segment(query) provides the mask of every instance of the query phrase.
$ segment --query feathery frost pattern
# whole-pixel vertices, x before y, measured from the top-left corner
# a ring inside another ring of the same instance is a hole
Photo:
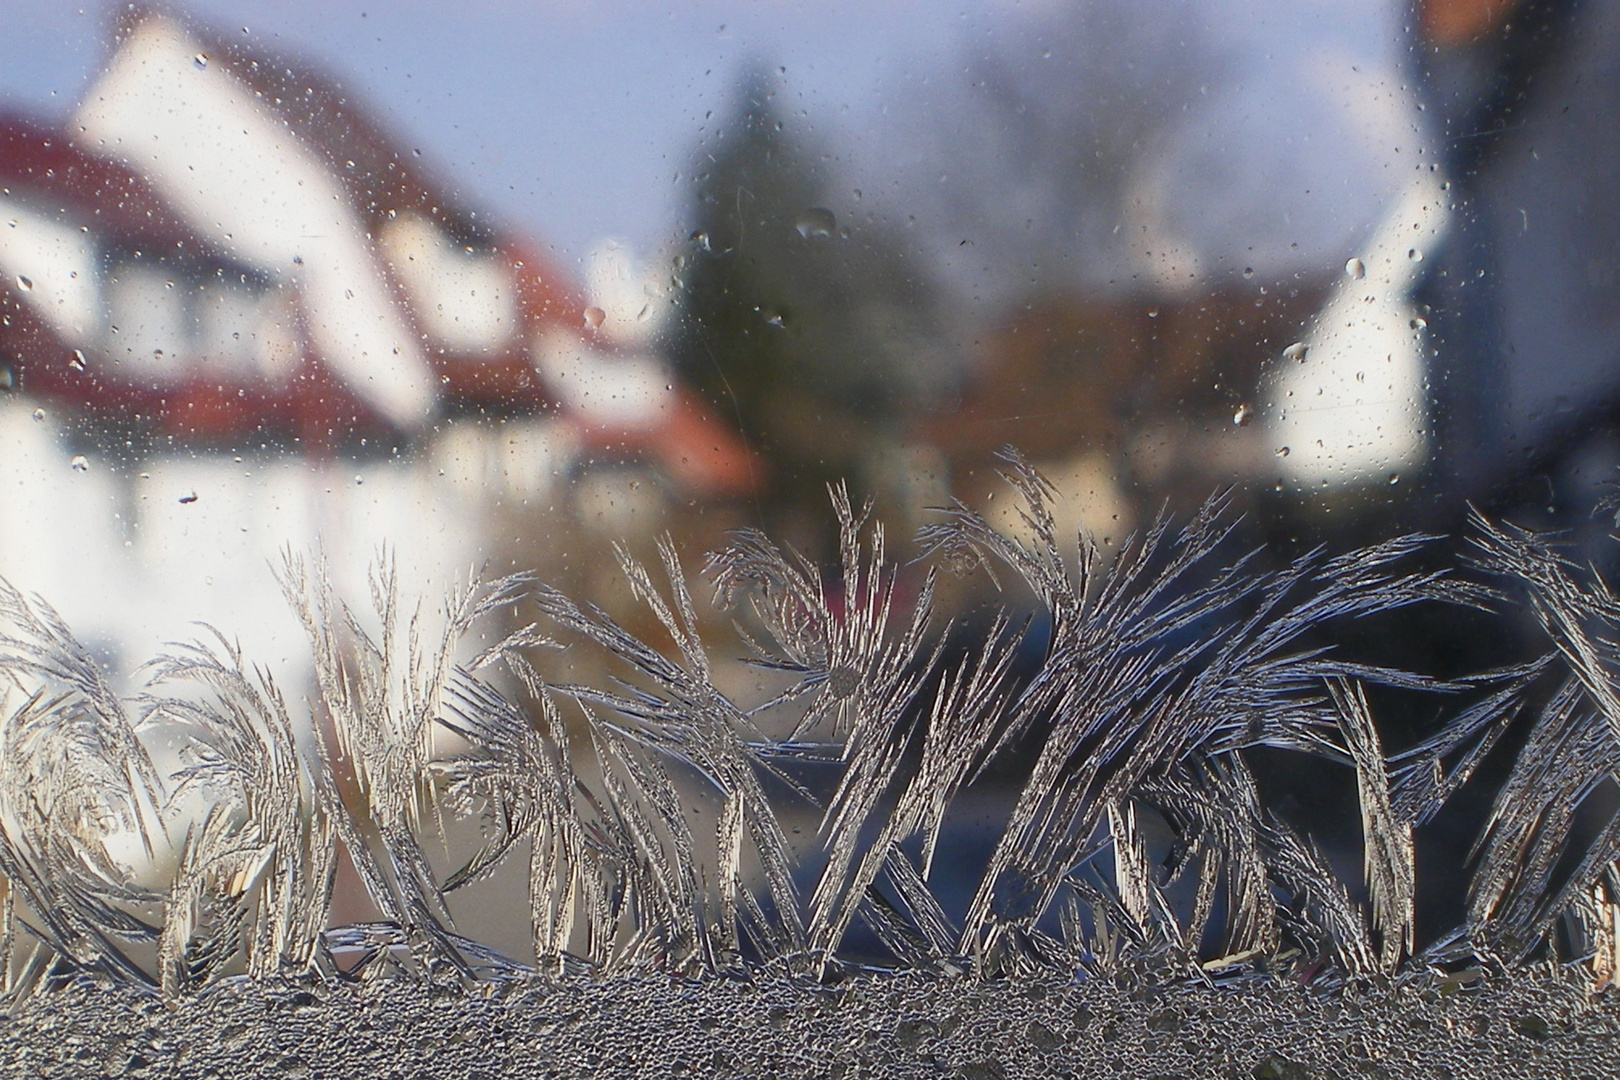
[[[1518,963],[1555,952],[1587,959],[1601,984],[1620,966],[1620,686],[1620,600],[1547,537],[1477,518],[1469,557],[1453,571],[1433,570],[1436,539],[1410,535],[1338,556],[1318,549],[1284,565],[1240,548],[1237,520],[1219,495],[1179,526],[1166,516],[1110,553],[1082,536],[1078,560],[1063,557],[1048,483],[1010,450],[1005,476],[1021,498],[1022,531],[1012,537],[959,503],[919,534],[927,568],[894,566],[881,527],[840,488],[830,493],[841,542],[832,568],[743,529],[706,564],[715,611],[732,618],[736,636],[716,643],[671,540],[661,541],[653,567],[616,552],[640,621],[624,621],[527,575],[468,581],[435,610],[409,601],[385,552],[363,609],[336,595],[323,563],[287,556],[279,578],[311,647],[314,683],[290,695],[216,629],[149,662],[146,693],[126,701],[45,601],[0,585],[0,942],[8,995],[81,978],[148,985],[170,998],[231,975],[349,980],[404,976],[465,984],[529,969],[455,926],[448,897],[524,860],[533,966],[543,973],[654,968],[692,975],[779,965],[818,973],[850,963],[993,975],[1054,969],[1101,976],[1146,961],[1168,977],[1218,982],[1278,974],[1323,987],[1433,965]],[[1452,679],[1358,661],[1332,645],[1340,627],[1428,604],[1462,605],[1486,620],[1530,612],[1546,644],[1542,655],[1515,666]],[[1415,840],[1495,756],[1511,763],[1475,845],[1463,926],[1424,942]],[[1345,769],[1359,805],[1359,875],[1265,794],[1287,754]],[[960,625],[937,610],[937,575],[980,572],[1006,595],[1005,609]],[[971,889],[948,886],[941,845],[991,805],[998,821]],[[1376,706],[1417,694],[1443,719],[1391,754]],[[377,919],[333,925],[343,867],[351,867]],[[482,840],[445,867],[433,854],[461,819],[477,820]],[[742,700],[715,661],[740,652],[760,675],[756,694]],[[588,655],[606,682],[572,684],[554,674]],[[814,841],[792,841],[789,821],[816,821]]]

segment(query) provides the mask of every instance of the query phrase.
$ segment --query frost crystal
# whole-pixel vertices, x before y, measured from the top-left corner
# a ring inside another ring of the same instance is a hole
[[[1009,451],[1006,477],[1022,498],[1023,540],[958,503],[920,534],[923,547],[944,570],[984,569],[995,586],[1032,595],[1035,611],[1007,609],[970,628],[937,615],[933,569],[911,579],[889,561],[882,528],[837,488],[838,562],[828,570],[748,529],[708,559],[716,612],[701,611],[671,540],[661,542],[653,570],[621,549],[618,567],[641,614],[626,623],[526,575],[466,583],[436,611],[408,605],[385,553],[363,610],[336,596],[323,564],[288,557],[280,578],[314,656],[307,716],[223,634],[175,647],[147,664],[148,693],[125,702],[47,604],[0,586],[0,873],[8,994],[84,975],[177,995],[231,974],[349,980],[403,975],[467,985],[527,969],[457,929],[446,897],[523,858],[534,961],[546,975],[655,969],[692,975],[774,966],[813,975],[863,963],[932,972],[1105,974],[1149,962],[1168,979],[1207,984],[1278,975],[1319,986],[1479,960],[1517,963],[1571,948],[1606,983],[1620,966],[1620,816],[1599,793],[1620,773],[1620,604],[1598,576],[1563,557],[1550,539],[1478,518],[1464,566],[1435,571],[1434,539],[1408,535],[1337,557],[1318,549],[1284,564],[1238,549],[1233,516],[1218,495],[1181,526],[1164,517],[1108,557],[1083,537],[1078,560],[1065,559],[1046,481]],[[1462,605],[1482,619],[1519,602],[1536,617],[1545,654],[1513,666],[1450,680],[1355,660],[1331,644],[1342,628],[1418,605]],[[1422,941],[1415,838],[1505,745],[1517,749],[1477,842],[1463,926]],[[1267,792],[1285,755],[1341,766],[1358,799],[1361,872],[1353,876]],[[728,614],[762,688],[742,701],[709,652],[715,612]],[[1417,742],[1388,753],[1376,706],[1404,695],[1444,714]],[[970,889],[947,838],[986,806],[999,806]],[[379,918],[334,927],[334,881],[346,859]],[[458,818],[478,818],[482,841],[436,869],[434,848]],[[598,681],[565,682],[546,660],[560,651]],[[810,844],[789,839],[808,816],[816,825]],[[159,769],[152,748],[162,741],[178,763]]]

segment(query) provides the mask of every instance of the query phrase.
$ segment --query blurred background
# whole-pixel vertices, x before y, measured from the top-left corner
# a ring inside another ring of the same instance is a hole
[[[14,5],[0,51],[0,573],[47,596],[122,671],[200,618],[228,627],[267,659],[299,654],[266,563],[318,542],[351,588],[385,542],[424,589],[473,565],[532,567],[611,601],[616,573],[603,542],[673,531],[693,560],[732,526],[753,523],[821,558],[831,535],[825,484],[842,478],[875,503],[901,554],[925,507],[954,499],[995,511],[997,449],[1016,443],[1062,491],[1062,527],[1114,544],[1152,515],[1233,485],[1254,529],[1285,546],[1414,526],[1455,529],[1466,501],[1579,523],[1612,471],[1615,380],[1617,5],[1601,0],[1254,3],[1236,0],[828,3],[491,2],[448,16],[432,4]]]
[[[1248,537],[1281,554],[1420,528],[1455,534],[1470,503],[1528,524],[1569,528],[1610,561],[1593,509],[1620,464],[1620,3],[1615,0],[983,0],[514,2],[257,4],[220,0],[182,5],[8,5],[0,58],[0,575],[47,598],[120,677],[207,620],[294,687],[308,682],[305,644],[271,573],[285,551],[323,550],[344,594],[363,599],[367,566],[388,549],[413,594],[429,597],[471,568],[526,569],[634,620],[611,542],[643,555],[668,530],[693,570],[731,528],[755,525],[825,562],[834,535],[826,485],[844,479],[887,526],[904,593],[921,577],[910,539],[930,508],[958,500],[1020,529],[995,453],[1013,443],[1056,484],[1061,532],[1094,536],[1105,554],[1164,509],[1185,510],[1230,486]],[[1381,643],[1399,661],[1479,666],[1456,634]],[[945,607],[969,618],[991,585],[982,579],[951,584]],[[717,677],[747,693],[750,670],[722,663]]]

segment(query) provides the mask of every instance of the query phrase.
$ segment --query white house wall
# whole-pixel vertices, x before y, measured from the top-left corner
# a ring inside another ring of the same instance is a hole
[[[362,609],[369,604],[368,572],[385,549],[396,562],[406,601],[439,605],[447,588],[485,560],[483,521],[440,477],[432,456],[409,462],[317,462],[294,457],[182,453],[127,465],[90,450],[76,469],[77,453],[54,415],[16,397],[0,410],[0,576],[48,601],[120,677],[128,678],[166,643],[199,638],[199,621],[215,625],[240,641],[247,654],[268,666],[296,697],[304,691],[309,672],[305,639],[274,578],[284,554],[324,554],[340,593]]]
[[[234,259],[298,288],[308,333],[317,353],[353,393],[402,431],[421,431],[435,410],[434,380],[413,330],[395,302],[363,224],[342,187],[312,151],[220,63],[212,63],[182,27],[164,18],[147,18],[133,29],[75,115],[76,144],[88,152],[121,161],[142,175],[204,239]]]

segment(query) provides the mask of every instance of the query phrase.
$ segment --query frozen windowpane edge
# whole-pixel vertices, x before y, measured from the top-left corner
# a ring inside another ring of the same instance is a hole
[[[83,987],[36,1000],[0,1023],[0,1062],[41,1079],[91,1074],[193,1076],[635,1077],[778,1076],[785,1078],[927,1075],[961,1078],[1217,1076],[1261,1080],[1361,1076],[1612,1077],[1620,1067],[1620,1020],[1611,995],[1593,1003],[1581,981],[1544,968],[1461,988],[1439,977],[1328,998],[1262,978],[1226,990],[1181,985],[1156,990],[1149,972],[1075,984],[1055,977],[986,983],[913,974],[864,974],[830,985],[789,977],[693,982],[650,974],[501,983],[476,994],[441,994],[417,983],[382,983],[360,991],[281,984],[226,983],[170,1011],[150,997]]]

